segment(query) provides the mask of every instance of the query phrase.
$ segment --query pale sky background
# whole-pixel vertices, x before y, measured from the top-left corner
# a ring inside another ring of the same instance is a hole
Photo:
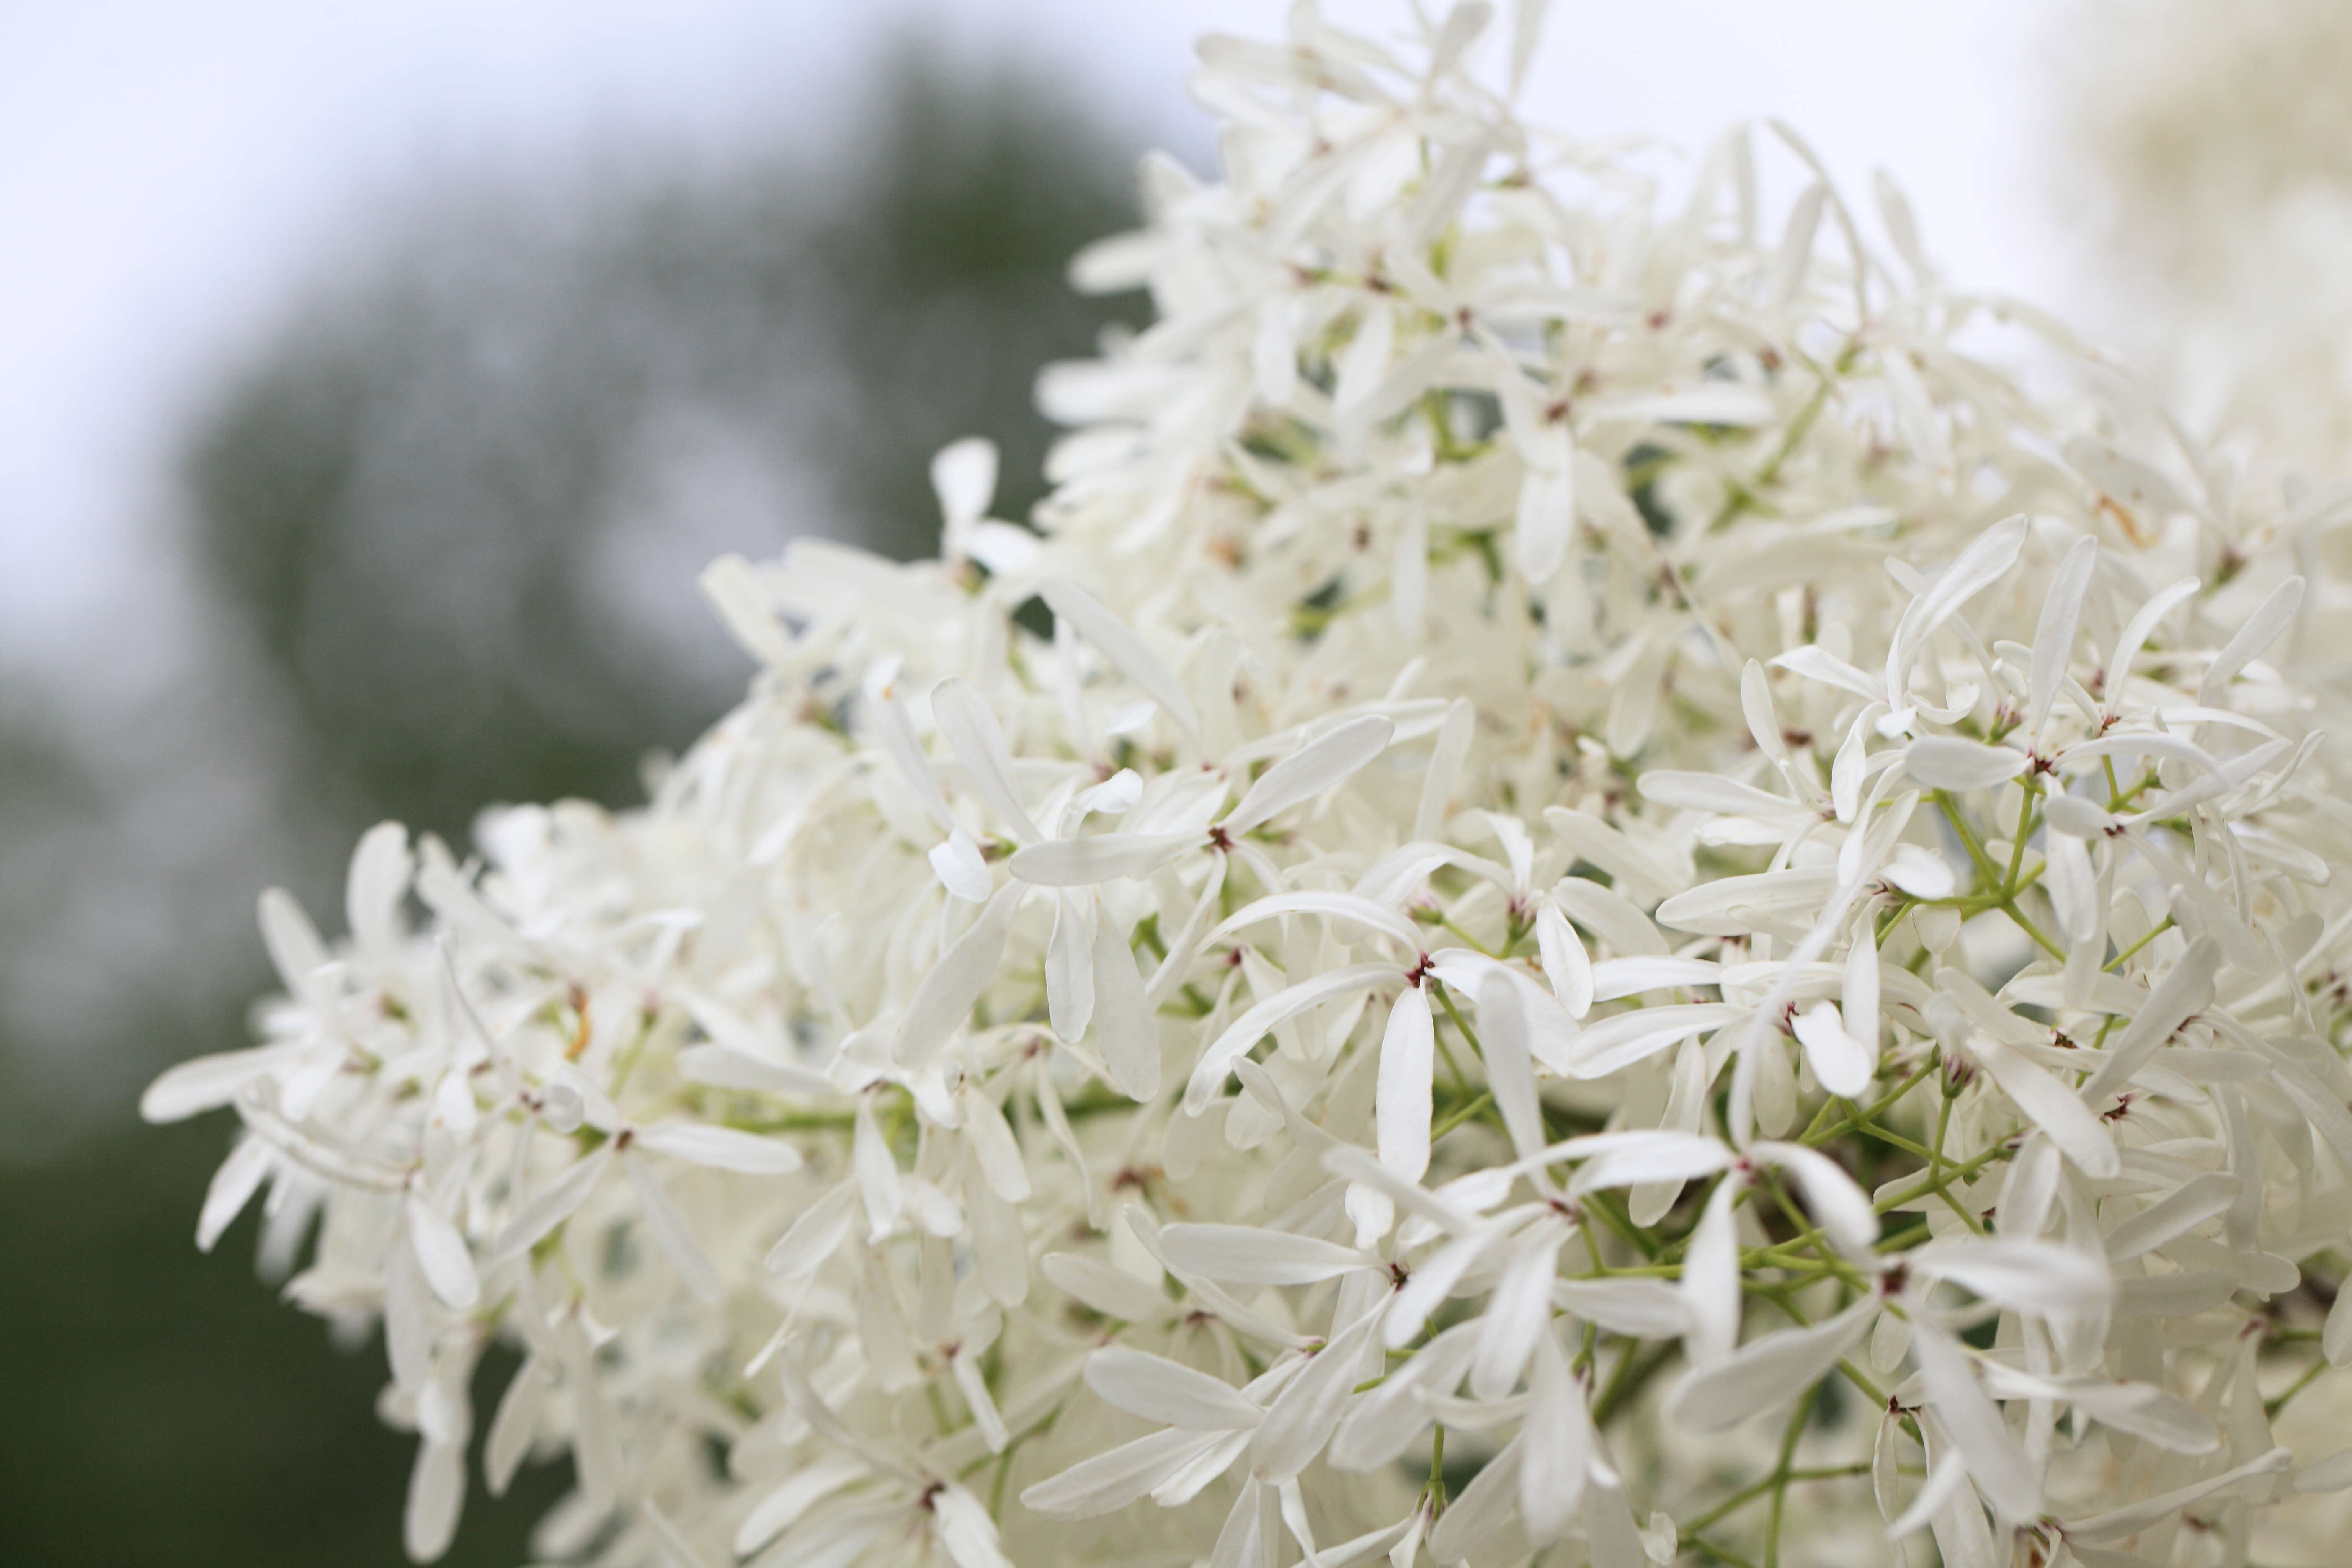
[[[1284,7],[1265,0],[0,0],[0,660],[128,690],[168,685],[181,639],[164,527],[170,447],[190,400],[333,247],[338,223],[431,169],[656,137],[722,153],[740,140],[801,139],[821,153],[894,26],[930,29],[961,51],[1030,55],[1150,140],[1199,154],[1205,121],[1184,93],[1193,37],[1205,28],[1275,34]],[[2012,0],[1933,6],[1848,0],[1557,1],[1525,109],[1575,134],[1644,133],[1695,148],[1740,116],[1780,114],[1810,137],[1862,205],[1873,167],[1886,166],[1907,187],[1931,248],[1953,279],[2063,306],[2069,255],[2032,155],[2046,123],[2042,29],[2058,8]],[[1398,0],[1331,0],[1336,19],[1378,26],[1402,14]]]

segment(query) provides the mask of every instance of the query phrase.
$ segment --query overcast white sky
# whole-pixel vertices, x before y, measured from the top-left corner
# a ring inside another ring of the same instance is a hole
[[[891,27],[940,29],[960,49],[1030,52],[1156,141],[1202,146],[1201,120],[1182,92],[1193,36],[1205,27],[1271,34],[1283,21],[1276,0],[8,0],[0,14],[0,654],[87,668],[168,659],[167,575],[153,555],[171,439],[188,399],[292,285],[369,190],[488,153],[510,157],[643,132],[711,147],[777,132],[823,142]],[[1692,146],[1734,118],[1774,112],[1798,124],[1857,194],[1874,166],[1890,168],[1910,191],[1930,244],[1954,278],[2061,304],[2066,255],[2031,157],[2042,123],[2040,29],[2055,8],[2017,0],[1937,6],[1853,0],[1557,1],[1528,109],[1574,133],[1643,132]],[[1399,0],[1330,0],[1334,16],[1378,24],[1401,14]]]

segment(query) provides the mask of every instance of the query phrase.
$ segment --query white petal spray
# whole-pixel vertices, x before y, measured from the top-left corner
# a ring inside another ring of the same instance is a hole
[[[1769,1561],[1929,1531],[1948,1561],[2205,1562],[2352,1475],[2294,1421],[2346,1395],[2352,858],[2321,503],[2241,449],[2203,452],[2033,311],[1947,290],[1891,184],[1874,194],[1896,260],[1878,260],[1818,160],[1784,127],[1720,143],[1677,212],[1654,211],[1640,153],[1574,146],[1522,124],[1475,47],[1492,12],[1473,0],[1400,42],[1350,35],[1301,4],[1281,44],[1209,38],[1195,87],[1223,124],[1218,181],[1148,162],[1145,226],[1077,259],[1081,287],[1150,287],[1160,321],[1040,382],[1044,407],[1071,424],[1030,519],[996,519],[997,454],[968,440],[938,454],[941,560],[898,565],[811,539],[704,580],[761,673],[747,700],[617,815],[573,802],[486,816],[475,861],[384,824],[352,858],[346,940],[330,943],[282,892],[259,910],[278,982],[252,1048],[175,1067],[141,1101],[158,1121],[228,1107],[240,1123],[196,1219],[206,1248],[257,1204],[292,1300],[351,1332],[383,1322],[389,1419],[419,1437],[404,1539],[429,1559],[460,1525],[476,1362],[495,1342],[522,1357],[487,1433],[486,1482],[568,1453],[576,1487],[541,1526],[536,1556],[626,1568],[689,1562],[982,1567],[1094,1555],[1250,1567],[1421,1563]],[[1979,332],[2020,328],[2087,374],[2053,398],[1975,354]],[[1788,156],[1801,194],[1773,215],[1758,159]],[[1508,53],[1517,75],[1541,6],[1520,5]]]

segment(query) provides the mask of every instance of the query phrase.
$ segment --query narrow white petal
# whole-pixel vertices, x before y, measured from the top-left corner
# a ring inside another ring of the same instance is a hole
[[[1906,702],[1909,661],[1935,633],[1974,595],[2006,574],[2013,564],[2025,539],[2028,521],[2021,514],[1990,526],[1948,564],[1907,611],[1890,647],[1887,666],[1887,700],[1897,706]]]
[[[2012,748],[1988,745],[1958,737],[1928,736],[1913,742],[1905,751],[1904,770],[1925,787],[1963,792],[1986,787],[2014,777],[2028,764],[2026,754]]]
[[[1038,583],[1038,593],[1056,616],[1069,621],[1137,687],[1154,700],[1185,731],[1198,731],[1198,716],[1181,683],[1135,631],[1085,588],[1065,577],[1046,577]]]
[[[1518,1381],[1530,1355],[1551,1317],[1551,1284],[1558,1268],[1558,1250],[1566,1229],[1555,1223],[1540,1221],[1508,1244],[1515,1249],[1493,1291],[1482,1321],[1478,1345],[1469,1375],[1472,1391],[1478,1399],[1495,1401],[1508,1395]]]
[[[1665,939],[1640,907],[1619,891],[1585,878],[1570,876],[1555,882],[1548,896],[1571,919],[1589,930],[1620,956],[1667,956]]]
[[[825,1194],[801,1214],[768,1252],[764,1265],[768,1271],[789,1282],[807,1278],[827,1260],[847,1237],[858,1193],[856,1184],[844,1184]]]
[[[2060,1380],[2057,1393],[2092,1417],[2117,1430],[2146,1440],[2170,1452],[2194,1456],[2214,1453],[2221,1447],[2221,1434],[2214,1423],[2185,1400],[2147,1384],[2111,1383],[2100,1377]]]
[[[2229,1210],[2238,1197],[2238,1178],[2223,1173],[2209,1173],[2188,1181],[2148,1207],[2126,1218],[2106,1234],[2106,1251],[2109,1263],[2125,1261],[2158,1249]]]
[[[1581,858],[1608,872],[1622,895],[1643,904],[1654,904],[1676,892],[1685,879],[1679,877],[1618,830],[1588,813],[1559,806],[1548,806],[1543,813],[1547,824]],[[1584,919],[1576,907],[1563,900],[1563,908],[1574,918]],[[1565,879],[1560,886],[1572,885],[1578,879]]]
[[[1682,1296],[1673,1284],[1658,1279],[1615,1278],[1608,1279],[1559,1279],[1551,1282],[1552,1302],[1569,1314],[1614,1333],[1646,1339],[1667,1339],[1680,1336],[1689,1329],[1689,1313]]]
[[[299,903],[283,889],[271,888],[259,896],[258,913],[264,944],[283,984],[289,993],[307,1001],[318,998],[320,974],[331,962],[329,951]]]
[[[1810,1214],[1833,1242],[1851,1258],[1866,1261],[1872,1258],[1881,1226],[1869,1196],[1835,1161],[1811,1148],[1794,1143],[1757,1142],[1747,1151],[1750,1158],[1780,1170],[1794,1181]]]
[[[944,841],[928,852],[928,858],[943,887],[953,896],[967,902],[984,903],[993,890],[993,881],[982,855],[969,835],[959,827]]]
[[[1376,1309],[1331,1338],[1276,1396],[1250,1444],[1251,1472],[1261,1483],[1292,1480],[1320,1454],[1338,1425],[1361,1371],[1380,1313]]]
[[[1832,807],[1839,822],[1853,824],[1857,817],[1870,759],[1866,742],[1874,722],[1886,712],[1884,701],[1873,700],[1853,721],[1832,759],[1831,781]]]
[[[2043,1131],[2071,1163],[2091,1178],[2102,1180],[2113,1177],[2120,1170],[2120,1157],[2109,1130],[2077,1097],[2047,1071],[2011,1047],[1987,1037],[1979,1037],[1970,1049],[2000,1089],[2028,1120]]]
[[[1766,1334],[1725,1356],[1698,1366],[1684,1375],[1668,1394],[1664,1409],[1668,1418],[1684,1426],[1702,1431],[1722,1430],[1782,1409],[1827,1374],[1864,1339],[1880,1305],[1867,1296],[1822,1322]]]
[[[2052,1311],[2084,1311],[2105,1306],[2112,1288],[2104,1262],[2050,1241],[1946,1241],[1911,1254],[1912,1271],[1927,1279],[1947,1279],[1994,1305],[2043,1318]]]
[[[1089,1518],[1112,1511],[1144,1497],[1202,1448],[1217,1441],[1220,1435],[1170,1427],[1093,1456],[1052,1478],[1031,1486],[1020,1495],[1024,1507],[1052,1518],[1068,1520]]]
[[[1121,1347],[1108,1347],[1096,1351],[1087,1360],[1084,1378],[1097,1394],[1121,1409],[1152,1422],[1195,1430],[1234,1430],[1256,1426],[1265,1412],[1233,1387],[1208,1373],[1157,1355]]]
[[[1998,1400],[2042,1399],[2064,1401],[2115,1429],[2145,1438],[2171,1452],[2198,1455],[2214,1452],[2221,1445],[2221,1433],[2213,1423],[2186,1401],[2149,1384],[2110,1381],[2104,1377],[2042,1377],[1990,1360],[1979,1365],[1989,1393]]]
[[[656,1243],[692,1295],[707,1304],[718,1301],[722,1289],[715,1268],[643,1157],[629,1150],[621,1159],[638,1197],[641,1209]]]
[[[2115,820],[2110,814],[2080,796],[2070,795],[2052,795],[2044,804],[2045,819],[2052,833],[2080,838],[2101,837]]]
[[[2028,686],[2028,700],[2022,729],[2029,746],[2038,745],[2043,726],[2070,664],[2084,603],[2098,561],[2099,546],[2096,538],[2087,535],[2077,540],[2061,561],[2052,579],[2035,635]]]
[[[1793,1020],[1794,1033],[1821,1085],[1832,1094],[1850,1099],[1857,1098],[1870,1084],[1875,1067],[1874,1057],[1847,1032],[1836,1005],[1826,1000],[1812,1004]]]
[[[361,837],[352,858],[346,887],[346,916],[354,942],[362,951],[389,952],[402,940],[401,905],[415,868],[406,830],[400,823],[388,821],[377,824]]]
[[[1575,519],[1575,471],[1572,461],[1563,460],[1549,471],[1530,467],[1522,479],[1517,510],[1514,542],[1514,560],[1524,580],[1539,588],[1557,574],[1567,557]]]
[[[1092,1019],[1095,1003],[1093,963],[1095,912],[1092,893],[1057,894],[1054,900],[1055,917],[1045,956],[1045,970],[1049,1021],[1055,1035],[1066,1042],[1075,1042],[1084,1035]]]
[[[2000,1517],[2013,1522],[2028,1522],[2041,1512],[2040,1473],[1975,1377],[1969,1356],[1957,1339],[1924,1320],[1914,1324],[1913,1353],[1918,1361],[1929,1402],[1978,1487]]]
[[[2344,1448],[2303,1467],[2294,1476],[2294,1489],[2304,1492],[2330,1492],[2343,1490],[2352,1486],[2352,1448]]]
[[[526,1358],[518,1368],[501,1397],[486,1440],[483,1459],[487,1489],[492,1497],[503,1497],[535,1439],[551,1372],[535,1354]]]
[[[2338,1095],[2294,1063],[2277,1059],[2269,1064],[2272,1080],[2287,1095],[2312,1128],[2325,1139],[2341,1160],[2352,1164],[2352,1116]]]
[[[1418,1335],[1431,1315],[1466,1273],[1498,1239],[1491,1230],[1479,1229],[1458,1235],[1425,1258],[1397,1294],[1388,1313],[1383,1331],[1385,1342],[1392,1350],[1402,1348]]]
[[[1669,1129],[1601,1135],[1620,1140],[1580,1165],[1569,1186],[1571,1195],[1602,1188],[1624,1187],[1654,1181],[1682,1182],[1706,1176],[1727,1168],[1734,1158],[1728,1147],[1714,1138]]]
[[[199,1214],[196,1241],[200,1252],[210,1252],[221,1235],[238,1215],[277,1163],[274,1148],[261,1137],[245,1136],[214,1173]]]
[[[1791,867],[1777,870],[1717,878],[1672,896],[1659,904],[1654,916],[1661,926],[1696,934],[1741,937],[1752,931],[1755,916],[1809,919],[1843,879],[1835,869],[1825,867]]]
[[[1879,866],[1879,874],[1885,881],[1919,900],[1934,900],[1950,898],[1957,889],[1957,879],[1948,861],[1936,852],[1917,844],[1895,844],[1890,856]]]
[[[1883,683],[1873,680],[1865,672],[1814,645],[1805,645],[1780,655],[1770,661],[1772,668],[1784,668],[1807,679],[1850,692],[1867,702],[1883,700],[1885,694]]]
[[[1424,633],[1430,576],[1428,557],[1429,546],[1425,508],[1417,503],[1410,509],[1394,542],[1391,571],[1391,609],[1400,632],[1411,642],[1418,642]]]
[[[941,829],[957,832],[957,821],[944,796],[936,773],[920,743],[895,683],[903,661],[897,655],[887,655],[871,661],[864,677],[865,715],[884,750],[890,755],[900,774]]]
[[[1160,1247],[1171,1267],[1223,1282],[1249,1285],[1305,1285],[1334,1278],[1356,1269],[1375,1267],[1378,1259],[1361,1251],[1310,1237],[1229,1224],[1173,1224],[1160,1228]]]
[[[647,1150],[697,1164],[746,1173],[779,1175],[799,1171],[803,1162],[798,1148],[779,1139],[688,1121],[667,1121],[638,1127],[635,1142]]]
[[[963,1135],[989,1186],[1009,1203],[1020,1203],[1030,1197],[1032,1186],[1020,1146],[997,1103],[969,1079],[955,1099],[964,1116]]]
[[[1168,1318],[1178,1305],[1155,1286],[1131,1273],[1078,1254],[1053,1253],[1043,1258],[1039,1268],[1056,1288],[1089,1310],[1114,1320],[1131,1322],[1156,1322]]]
[[[479,1301],[479,1280],[468,1247],[454,1224],[421,1198],[412,1194],[404,1205],[411,1242],[425,1281],[444,1304],[457,1310],[469,1310]]]
[[[1919,1530],[1927,1528],[1935,1516],[1956,1500],[1966,1483],[1967,1468],[1956,1451],[1948,1448],[1937,1460],[1909,1506],[1887,1525],[1886,1540],[1898,1542]]]
[[[453,1541],[464,1500],[466,1456],[463,1444],[426,1440],[419,1446],[404,1512],[403,1543],[412,1562],[431,1563],[444,1555]]]
[[[2100,917],[2098,883],[2087,846],[2082,837],[2053,830],[2045,836],[2046,865],[2044,882],[2063,931],[2074,944],[2088,942],[2095,931]]]
[[[1877,952],[1874,918],[1866,910],[1857,921],[1843,975],[1841,1022],[1847,1035],[1861,1047],[1874,1074],[1879,1058],[1883,1028],[1881,1004],[1882,980]]]
[[[966,1349],[950,1357],[950,1375],[990,1452],[1002,1454],[1008,1445],[1010,1435],[982,1373],[977,1356]]]
[[[1518,1497],[1517,1476],[1524,1439],[1516,1437],[1479,1471],[1467,1487],[1449,1502],[1427,1538],[1427,1554],[1444,1568],[1454,1568],[1482,1558],[1483,1550],[1508,1538]]]
[[[943,513],[952,530],[983,516],[994,497],[998,473],[998,456],[994,444],[982,437],[967,437],[947,445],[933,455],[929,468],[930,481]]]
[[[285,1046],[266,1046],[192,1058],[165,1070],[142,1093],[138,1109],[142,1119],[151,1123],[171,1123],[231,1103],[247,1087],[293,1063],[299,1052]]]
[[[1353,894],[1309,890],[1276,893],[1253,901],[1219,924],[1204,940],[1212,945],[1239,931],[1270,919],[1295,914],[1307,914],[1355,924],[1395,939],[1410,952],[1419,952],[1422,938],[1411,921],[1389,907]]]
[[[1734,1202],[1743,1184],[1728,1176],[1717,1184],[1686,1247],[1679,1289],[1689,1324],[1685,1335],[1685,1357],[1696,1366],[1707,1366],[1730,1354],[1738,1340],[1741,1317],[1742,1284]]]
[[[813,1506],[867,1473],[864,1465],[853,1458],[824,1456],[794,1471],[757,1503],[738,1528],[732,1545],[740,1556],[754,1553],[801,1518]]]
[[[894,1054],[898,1061],[911,1067],[926,1066],[970,1016],[972,1008],[994,977],[1003,956],[1006,935],[1024,890],[1010,885],[997,892],[972,924],[942,955],[918,987],[900,1028]]]
[[[1734,816],[1754,816],[1769,820],[1810,815],[1811,808],[1804,804],[1717,774],[1658,769],[1643,773],[1637,785],[1644,798],[1665,806]]]
[[[1583,1399],[1555,1338],[1545,1332],[1536,1344],[1528,1414],[1524,1430],[1518,1482],[1521,1517],[1531,1542],[1544,1543],[1564,1536],[1582,1498],[1592,1436]]]
[[[2220,699],[2229,681],[2251,660],[2261,654],[2299,613],[2305,595],[2305,579],[2292,575],[2281,583],[2254,611],[2211,663],[2200,687],[2198,704],[2210,708],[2220,706]]]
[[[1113,833],[1083,837],[1046,839],[1017,848],[1006,864],[1011,876],[1024,882],[1053,888],[1084,887],[1118,879],[1145,878],[1188,848],[1205,842],[1199,834],[1143,834]]]
[[[1475,1214],[1402,1177],[1355,1145],[1335,1143],[1323,1153],[1322,1164],[1328,1172],[1345,1180],[1374,1189],[1402,1207],[1426,1219],[1444,1232],[1460,1237],[1479,1229],[1481,1222]]]
[[[572,1164],[551,1183],[539,1188],[515,1213],[495,1240],[490,1258],[495,1261],[509,1260],[532,1247],[576,1211],[592,1191],[611,1157],[611,1145],[605,1144]]]
[[[1237,1060],[1279,1024],[1315,1006],[1373,988],[1402,974],[1394,964],[1364,964],[1323,973],[1254,1005],[1205,1050],[1187,1086],[1185,1111],[1196,1115],[1206,1110]]]
[[[1432,1123],[1433,1023],[1426,990],[1418,985],[1404,988],[1391,1010],[1381,1042],[1375,1093],[1376,1145],[1381,1163],[1407,1180],[1418,1180],[1428,1169]]]
[[[1423,844],[1438,838],[1452,794],[1475,737],[1476,710],[1467,700],[1456,699],[1449,707],[1434,745],[1416,811],[1413,839]]]
[[[1251,1568],[1275,1560],[1271,1553],[1278,1550],[1274,1534],[1276,1496],[1272,1489],[1262,1488],[1258,1481],[1252,1478],[1243,1481],[1204,1568]]]
[[[2188,1018],[2211,1005],[2221,958],[2220,947],[2210,938],[2194,942],[2150,994],[2129,1025],[2097,1056],[2098,1066],[2083,1086],[2083,1097],[2095,1103],[2119,1090]]]
[[[1339,784],[1373,760],[1389,746],[1396,732],[1392,721],[1378,715],[1367,715],[1343,722],[1267,768],[1221,825],[1228,834],[1239,837],[1281,812]]]
[[[1525,1157],[1544,1145],[1542,1117],[1534,1079],[1529,1031],[1526,1008],[1516,984],[1507,974],[1493,973],[1481,981],[1476,993],[1479,1034],[1492,1094],[1517,1152]]]
[[[1442,1331],[1395,1367],[1385,1380],[1356,1399],[1333,1436],[1328,1457],[1333,1468],[1352,1471],[1372,1470],[1396,1462],[1432,1424],[1429,1399],[1451,1395],[1460,1384],[1475,1348],[1478,1324],[1472,1321]]]
[[[1781,242],[1771,271],[1767,299],[1775,309],[1784,308],[1794,300],[1811,266],[1819,223],[1830,194],[1826,184],[1818,180],[1809,184],[1791,206]]]
[[[2294,1467],[2291,1451],[2279,1447],[2233,1468],[2108,1511],[2066,1522],[2063,1529],[2069,1538],[2095,1543],[2119,1542],[2137,1534],[2179,1510],[2244,1483],[2284,1474]]]
[[[1714,425],[1756,426],[1769,422],[1775,414],[1771,399],[1761,388],[1726,381],[1709,380],[1686,390],[1593,400],[1589,411],[1597,418]]]
[[[1098,914],[1094,941],[1095,1022],[1100,1051],[1116,1086],[1131,1099],[1143,1102],[1158,1096],[1161,1074],[1161,1058],[1157,1017],[1147,999],[1145,985],[1127,938],[1108,917]]]
[[[2179,580],[2153,595],[2134,616],[2119,637],[2114,653],[2105,666],[2105,693],[2104,707],[2106,717],[2118,715],[2124,693],[2129,682],[2131,666],[2160,621],[2179,604],[2195,593],[2200,585],[2196,578]]]
[[[2352,1363],[2352,1290],[2340,1290],[2331,1305],[2323,1326],[2322,1350],[2331,1366],[2341,1367]]]
[[[868,1221],[870,1237],[878,1241],[894,1228],[905,1204],[904,1184],[894,1155],[880,1132],[870,1097],[860,1097],[853,1121],[852,1167]]]
[[[954,1568],[1013,1568],[1013,1564],[1001,1547],[996,1523],[987,1509],[969,1489],[950,1483],[940,1489],[931,1500],[936,1538]]]
[[[949,677],[933,689],[929,700],[934,721],[982,796],[1017,838],[1025,844],[1034,842],[1042,837],[1021,800],[1012,775],[1010,754],[1000,725],[983,697],[961,677]]]
[[[1594,968],[1582,944],[1558,905],[1547,898],[1538,904],[1535,923],[1539,952],[1546,977],[1561,1005],[1572,1018],[1582,1019],[1596,998]]]
[[[962,552],[999,576],[1024,574],[1032,570],[1043,552],[1039,537],[1024,527],[985,519],[965,531],[961,542]]]
[[[1730,1004],[1710,1003],[1670,1005],[1620,1014],[1587,1026],[1575,1041],[1575,1055],[1567,1068],[1570,1076],[1580,1079],[1601,1078],[1665,1050],[1692,1037],[1721,1027],[1749,1016],[1748,1008]]]
[[[713,998],[681,986],[671,993],[711,1042],[731,1059],[717,1058],[709,1047],[688,1047],[688,1058],[698,1053],[717,1070],[754,1078],[759,1081],[724,1082],[715,1078],[696,1078],[694,1081],[709,1082],[719,1087],[770,1089],[806,1094],[828,1093],[830,1083],[821,1073],[794,1060],[793,1049],[776,1028],[762,1028]]]
[[[1717,985],[1722,977],[1723,966],[1715,961],[1642,956],[1600,960],[1591,966],[1594,1001],[1616,1000],[1654,990]]]

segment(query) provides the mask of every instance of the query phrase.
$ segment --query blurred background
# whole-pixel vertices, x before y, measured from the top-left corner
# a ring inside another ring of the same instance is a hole
[[[961,434],[1000,443],[1010,516],[1034,500],[1046,430],[1029,407],[1033,374],[1141,307],[1069,295],[1061,272],[1079,244],[1133,222],[1133,162],[1155,144],[1207,171],[1211,137],[1182,89],[1197,30],[1277,31],[1274,0],[881,0],[854,7],[784,0],[361,0],[330,8],[279,0],[13,0],[0,17],[0,1562],[149,1565],[395,1563],[409,1444],[374,1422],[380,1352],[344,1353],[256,1280],[248,1221],[199,1258],[193,1218],[227,1126],[138,1127],[136,1090],[169,1060],[236,1046],[265,973],[251,910],[263,886],[287,885],[331,926],[349,843],[385,816],[460,841],[483,804],[572,795],[629,805],[647,752],[683,744],[725,709],[749,672],[697,599],[695,574],[721,550],[765,555],[808,531],[908,556],[935,543],[925,458]],[[1529,112],[1580,134],[1644,133],[1695,147],[1732,119],[1777,112],[1804,128],[1854,194],[1881,165],[1904,183],[1948,278],[2057,307],[2146,363],[2200,429],[2255,428],[2327,474],[2352,451],[2352,13],[2333,0],[2216,8],[2174,0],[1943,7],[1558,0]],[[511,1564],[561,1478],[527,1477],[505,1505],[473,1505],[451,1562]],[[1341,20],[1393,28],[1401,5],[1340,2]]]

